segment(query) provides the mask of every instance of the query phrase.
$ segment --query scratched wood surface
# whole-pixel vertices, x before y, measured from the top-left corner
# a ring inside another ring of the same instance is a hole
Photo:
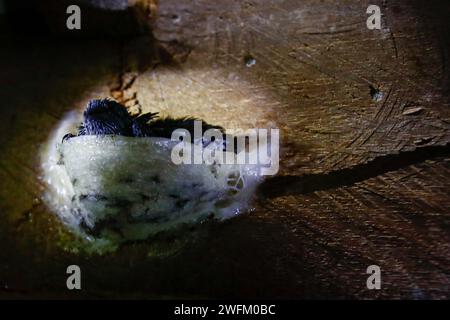
[[[82,39],[58,42],[37,40],[9,41],[0,53],[2,64],[1,117],[6,120],[2,128],[0,170],[1,239],[0,292],[1,296],[174,297],[371,298],[450,298],[450,172],[449,79],[448,62],[450,45],[448,21],[450,6],[444,2],[422,3],[418,1],[371,1],[383,9],[382,30],[368,30],[365,26],[369,1],[188,1],[165,0],[158,3],[156,19],[149,22],[154,35],[122,40],[94,41]],[[46,136],[66,111],[83,106],[89,98],[110,95],[126,104],[132,112],[155,111],[176,116],[193,115],[229,129],[281,128],[280,175],[266,179],[258,192],[254,211],[221,224],[209,224],[194,231],[180,248],[172,244],[180,239],[166,238],[175,253],[161,256],[149,254],[148,243],[129,246],[112,255],[99,257],[65,252],[57,245],[60,237],[71,237],[38,199],[43,186],[36,177],[39,173],[37,153]],[[65,290],[65,266],[78,260],[86,277],[86,289],[76,295]],[[366,268],[374,263],[382,269],[382,290],[372,291],[366,289]]]

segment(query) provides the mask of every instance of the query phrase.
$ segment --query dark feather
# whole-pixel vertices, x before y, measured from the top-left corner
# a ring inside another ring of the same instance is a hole
[[[99,100],[91,100],[88,104],[83,114],[84,118],[83,123],[79,126],[77,135],[117,135],[137,137],[162,137],[170,139],[173,132],[177,129],[185,129],[191,133],[192,138],[194,134],[194,121],[199,120],[195,118],[189,117],[175,119],[170,117],[166,118],[158,118],[158,113],[148,113],[135,116],[130,115],[125,107],[114,100],[105,99]],[[212,125],[202,122],[202,133],[209,129],[217,129],[223,132],[223,127]],[[72,138],[69,134],[64,137],[63,141]]]

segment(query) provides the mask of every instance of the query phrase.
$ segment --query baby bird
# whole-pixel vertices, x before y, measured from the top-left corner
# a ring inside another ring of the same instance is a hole
[[[180,118],[176,119],[172,118],[158,118],[158,113],[149,113],[138,115],[130,115],[125,107],[116,101],[109,99],[100,99],[98,100],[90,100],[83,114],[83,122],[78,129],[77,136],[88,135],[117,135],[133,137],[161,137],[170,139],[173,131],[177,129],[185,129],[189,131],[192,137],[194,134],[194,123],[197,119],[190,117]],[[203,131],[210,129],[217,129],[222,132],[224,131],[222,127],[208,124],[203,122],[202,127]],[[75,136],[70,133],[63,136],[63,142]]]

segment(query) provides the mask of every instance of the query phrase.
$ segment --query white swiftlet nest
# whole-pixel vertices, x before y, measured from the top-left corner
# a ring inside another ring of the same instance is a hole
[[[42,155],[43,177],[48,186],[44,199],[48,206],[72,231],[81,236],[94,246],[103,247],[114,247],[124,242],[145,239],[161,231],[173,229],[183,224],[199,223],[210,216],[222,221],[249,209],[251,198],[258,184],[262,179],[257,165],[201,164],[174,164],[171,159],[171,150],[178,142],[163,138],[142,138],[118,136],[83,136],[75,137],[61,143],[61,137],[72,129],[79,119],[76,114],[71,114],[62,121],[59,128],[55,131]]]

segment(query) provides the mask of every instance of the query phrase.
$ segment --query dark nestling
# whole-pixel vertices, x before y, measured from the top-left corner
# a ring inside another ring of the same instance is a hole
[[[79,127],[76,135],[70,133],[63,136],[63,141],[71,138],[75,136],[89,135],[118,135],[132,137],[161,137],[170,139],[173,131],[177,129],[185,129],[189,131],[193,137],[194,131],[194,121],[200,120],[192,117],[174,118],[159,118],[157,113],[148,113],[136,115],[131,115],[125,107],[116,101],[109,99],[90,100],[83,114],[83,122]],[[211,125],[202,121],[202,126],[203,132],[209,129],[217,129],[223,132],[223,127]]]

